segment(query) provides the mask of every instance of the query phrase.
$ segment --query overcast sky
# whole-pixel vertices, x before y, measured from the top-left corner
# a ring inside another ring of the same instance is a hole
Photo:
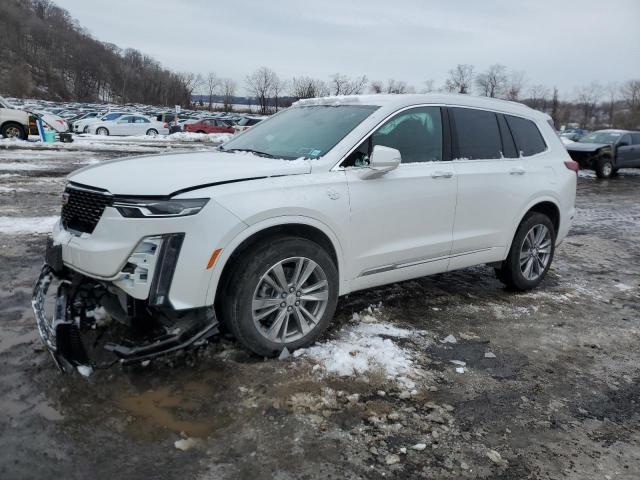
[[[352,76],[365,74],[371,80],[405,80],[419,91],[426,79],[433,79],[437,87],[443,84],[449,69],[459,63],[473,64],[478,72],[495,63],[503,64],[512,70],[525,70],[529,84],[557,85],[564,95],[573,96],[575,86],[596,81],[606,84],[640,77],[640,0],[360,0],[318,0],[313,2],[290,0],[251,1],[247,0],[212,1],[206,0],[110,0],[98,3],[85,0],[54,0],[57,4],[66,9],[97,39],[113,43],[123,48],[131,47],[151,55],[169,69],[202,73],[214,71],[220,76],[234,78],[243,86],[245,76],[260,65],[268,66],[284,78],[307,75],[327,80],[331,74],[339,72]]]

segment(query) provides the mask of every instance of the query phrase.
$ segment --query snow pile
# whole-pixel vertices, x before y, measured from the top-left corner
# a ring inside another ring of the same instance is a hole
[[[354,314],[353,320],[360,323],[347,326],[340,333],[339,338],[304,349],[293,352],[295,357],[306,357],[317,363],[326,373],[341,376],[351,376],[362,375],[372,371],[383,372],[387,378],[397,380],[403,383],[412,383],[406,376],[412,376],[414,369],[411,353],[393,340],[410,338],[423,333],[422,331],[397,327],[376,317],[380,310],[371,307],[362,315]]]
[[[35,233],[48,233],[52,231],[53,227],[59,219],[59,216],[39,217],[14,217],[0,216],[0,234],[7,234],[9,235]]]
[[[166,137],[171,141],[192,142],[198,142],[221,143],[225,142],[233,138],[233,134],[228,133],[208,134],[188,132],[177,132]],[[156,139],[160,139],[162,137],[155,137]]]

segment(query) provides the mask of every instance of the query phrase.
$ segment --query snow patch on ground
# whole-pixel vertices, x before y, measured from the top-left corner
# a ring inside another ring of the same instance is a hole
[[[360,314],[354,314],[353,319],[357,323],[346,326],[341,331],[338,338],[327,341],[305,349],[301,349],[294,352],[294,357],[305,357],[315,362],[324,372],[344,377],[364,375],[371,371],[383,372],[388,379],[397,381],[412,389],[415,384],[409,379],[414,371],[414,364],[411,351],[398,344],[397,340],[423,335],[424,331],[399,327],[380,319],[380,310],[376,307],[371,307]]]
[[[41,170],[52,169],[56,168],[54,165],[46,164],[18,163],[0,163],[0,171],[22,171]]]
[[[5,193],[7,193],[24,192],[29,190],[22,188],[8,187],[0,186],[0,194]]]
[[[10,235],[36,233],[48,233],[52,231],[53,227],[59,219],[59,216],[39,217],[14,217],[0,216],[0,234],[6,234]]]

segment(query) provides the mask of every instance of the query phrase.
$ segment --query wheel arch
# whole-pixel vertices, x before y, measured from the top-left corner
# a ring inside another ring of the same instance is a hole
[[[514,238],[519,227],[527,214],[531,212],[536,212],[544,214],[550,218],[554,226],[556,235],[558,234],[561,224],[561,210],[558,202],[554,197],[547,197],[539,198],[529,203],[517,220],[514,227],[512,228],[511,235],[505,250],[505,255],[507,255],[511,247]]]
[[[297,216],[295,217],[279,217],[263,221],[253,225],[241,232],[225,246],[214,267],[207,293],[207,304],[211,305],[219,298],[219,294],[225,286],[236,260],[246,251],[259,242],[263,242],[280,236],[293,236],[307,239],[316,243],[326,250],[334,261],[338,270],[340,295],[344,289],[344,270],[342,248],[337,236],[327,225],[313,218]]]

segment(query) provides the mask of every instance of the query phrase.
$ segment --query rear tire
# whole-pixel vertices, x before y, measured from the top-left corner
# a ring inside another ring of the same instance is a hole
[[[109,132],[107,128],[101,127],[96,130],[96,134],[98,135],[109,136]]]
[[[17,123],[12,122],[8,122],[2,126],[1,134],[3,138],[17,138],[22,140],[26,140],[28,138],[25,130],[23,126]]]
[[[152,136],[154,137],[158,135],[158,131],[154,129],[149,129],[146,133],[147,136]]]
[[[511,290],[523,291],[535,288],[544,278],[552,262],[555,249],[556,233],[553,223],[546,215],[536,212],[529,212],[522,221],[516,232],[507,259],[503,261],[501,267],[496,270],[496,277]]]
[[[270,357],[277,355],[286,347],[290,351],[310,345],[324,333],[333,318],[338,298],[338,273],[334,262],[324,249],[317,244],[306,239],[293,237],[281,237],[257,245],[245,251],[235,264],[222,295],[221,308],[222,320],[239,342],[247,349],[261,356]]]
[[[615,169],[612,162],[611,158],[607,156],[604,156],[596,160],[595,170],[597,177],[601,179],[607,179],[612,177]]]

